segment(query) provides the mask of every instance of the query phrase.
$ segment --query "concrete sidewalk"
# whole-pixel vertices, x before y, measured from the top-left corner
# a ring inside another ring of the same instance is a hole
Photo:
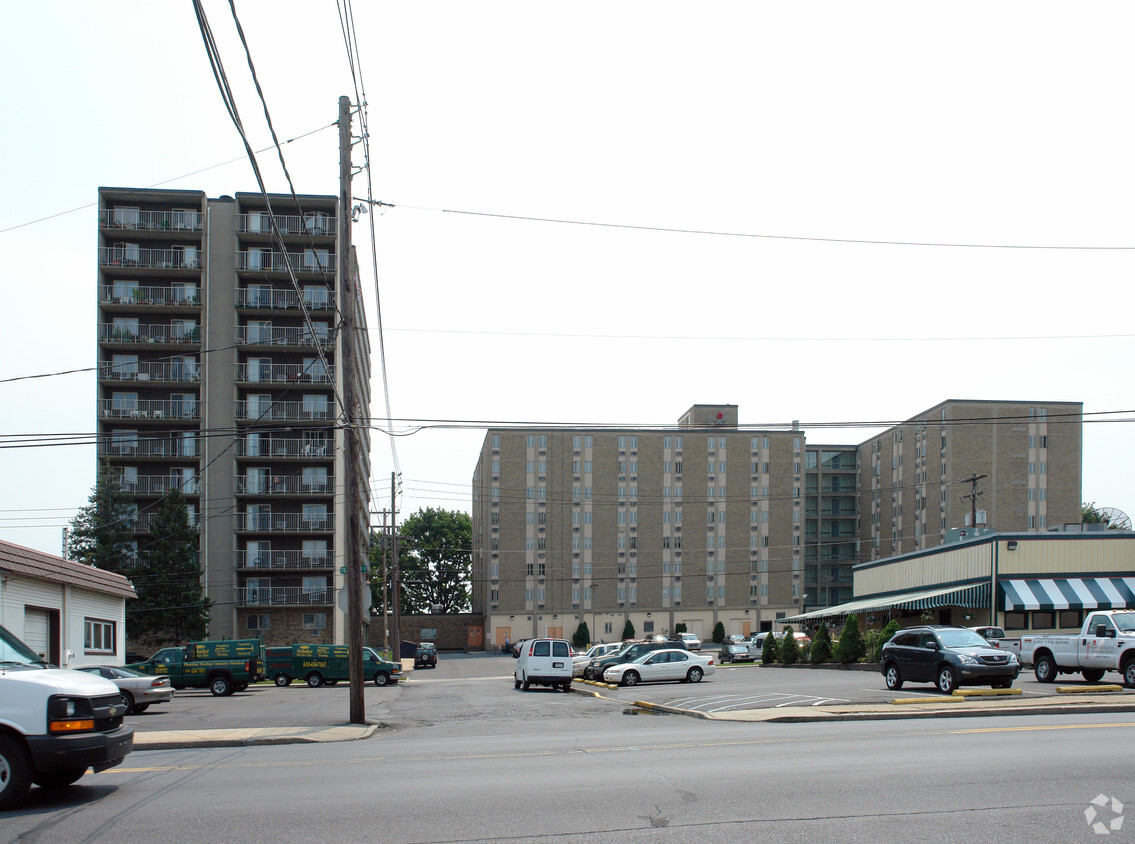
[[[351,741],[368,738],[380,728],[376,724],[341,724],[337,725],[297,727],[272,727],[248,729],[217,729],[170,731],[134,732],[134,750],[156,750],[211,747],[233,747],[284,744]]]

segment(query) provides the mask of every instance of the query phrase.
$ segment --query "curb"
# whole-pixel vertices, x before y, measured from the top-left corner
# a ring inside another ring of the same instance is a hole
[[[340,729],[332,727],[313,730],[304,734],[221,735],[204,735],[186,738],[159,738],[149,741],[139,741],[139,734],[135,733],[133,751],[140,751],[219,747],[243,747],[311,743],[325,743],[355,741],[370,738],[379,730],[381,725],[369,723],[364,729],[352,731],[350,735],[337,735],[336,731]],[[216,730],[218,731],[197,731],[204,733],[223,733],[231,731]],[[244,732],[235,729],[233,733]]]

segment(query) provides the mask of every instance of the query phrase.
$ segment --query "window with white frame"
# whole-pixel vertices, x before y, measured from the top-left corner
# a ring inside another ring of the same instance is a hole
[[[87,618],[84,621],[84,649],[87,653],[114,654],[116,650],[115,623],[111,621]]]
[[[306,630],[323,630],[327,629],[327,613],[323,612],[317,613],[307,613],[303,614],[303,628]]]

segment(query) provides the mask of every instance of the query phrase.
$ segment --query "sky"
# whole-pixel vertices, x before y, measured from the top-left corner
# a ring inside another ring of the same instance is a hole
[[[1082,401],[1091,421],[1084,425],[1083,499],[1135,513],[1133,429],[1135,190],[1133,3],[845,2],[358,2],[353,9],[369,129],[374,198],[393,205],[374,214],[377,274],[371,260],[369,218],[355,225],[373,349],[380,348],[374,275],[381,300],[391,425],[375,357],[374,424],[372,459],[373,507],[387,509],[397,449],[399,518],[429,506],[470,511],[470,482],[487,423],[672,425],[692,403],[736,403],[742,426],[784,426],[798,419],[813,443],[857,443],[946,399]],[[43,2],[5,5],[0,57],[8,81],[0,90],[0,291],[0,539],[59,554],[62,530],[91,493],[97,465],[93,445],[25,446],[14,434],[93,433],[95,425],[97,187],[162,187],[201,190],[213,197],[257,188],[217,89],[190,2]],[[236,6],[279,139],[298,193],[335,194],[338,188],[337,97],[358,100],[335,2],[237,1]],[[204,0],[205,9],[254,150],[271,144],[227,1]],[[275,152],[257,155],[270,191],[287,190]],[[353,195],[367,196],[366,172],[355,176]]]

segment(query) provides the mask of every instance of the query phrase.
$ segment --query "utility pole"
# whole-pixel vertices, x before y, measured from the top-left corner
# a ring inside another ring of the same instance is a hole
[[[362,578],[366,560],[359,547],[359,536],[363,527],[359,524],[359,497],[354,471],[344,471],[345,504],[348,508],[347,535],[345,541],[345,574],[348,601],[347,616],[347,639],[349,658],[349,723],[366,724],[363,664]],[[349,98],[342,95],[339,99],[338,123],[340,148],[339,199],[337,274],[338,301],[344,302],[347,298],[344,293],[351,280],[351,180],[352,176],[351,153],[351,119]],[[347,426],[344,438],[344,466],[357,466],[360,458],[358,435],[351,414],[351,402],[348,396],[344,401],[345,422]],[[348,344],[354,328],[345,316],[341,329],[344,352],[349,355]],[[342,312],[347,315],[351,310],[344,305]]]
[[[392,657],[395,662],[400,662],[401,639],[400,624],[400,575],[398,553],[396,494],[396,474],[391,472],[391,514],[392,518],[391,531],[392,587],[392,630],[393,648]]]
[[[382,517],[381,539],[382,557],[381,605],[383,633],[383,649],[390,649],[390,630],[388,616],[388,551],[390,539],[388,533],[387,516],[391,511],[384,509],[375,512]]]
[[[970,500],[971,504],[971,526],[976,532],[977,524],[977,498],[984,493],[977,490],[977,482],[989,476],[986,474],[979,475],[975,474],[969,478],[963,479],[961,483],[972,483],[971,493],[961,496],[961,500]]]

